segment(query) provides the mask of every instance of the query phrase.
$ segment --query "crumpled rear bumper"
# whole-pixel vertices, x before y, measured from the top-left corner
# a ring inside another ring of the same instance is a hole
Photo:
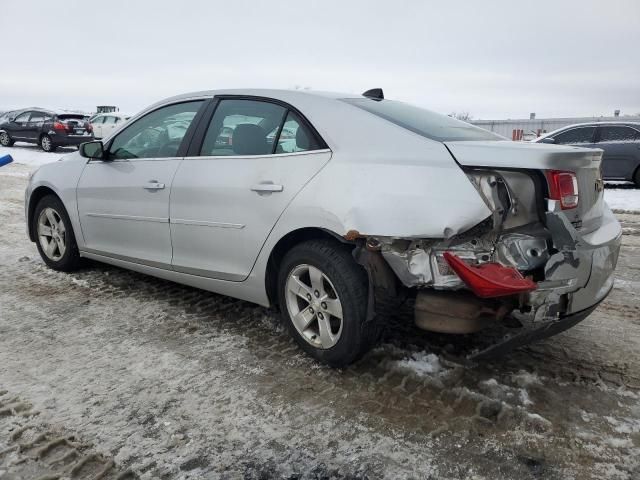
[[[620,249],[622,231],[619,223],[609,208],[605,205],[600,228],[582,236],[562,213],[547,212],[547,227],[551,233],[553,244],[557,252],[552,255],[545,266],[545,281],[539,282],[537,290],[530,293],[527,303],[533,307],[535,315],[533,321],[540,321],[562,317],[582,312],[599,303],[608,295],[612,288],[614,279],[614,273]]]

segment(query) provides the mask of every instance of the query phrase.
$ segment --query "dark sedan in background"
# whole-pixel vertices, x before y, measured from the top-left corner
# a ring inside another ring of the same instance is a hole
[[[533,142],[576,146],[580,147],[597,148],[604,150],[602,165],[603,180],[618,180],[634,182],[640,188],[640,123],[632,122],[596,122],[568,126],[546,134],[538,138]]]
[[[7,147],[12,146],[16,141],[32,143],[40,145],[42,149],[48,152],[54,151],[58,146],[77,146],[84,142],[91,141],[93,137],[90,126],[85,115],[76,113],[57,112],[35,108],[30,108],[6,113],[0,117],[0,145]]]

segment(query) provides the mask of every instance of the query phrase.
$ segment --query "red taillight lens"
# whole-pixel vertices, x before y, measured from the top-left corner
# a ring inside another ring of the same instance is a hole
[[[62,132],[66,132],[66,128],[64,124],[60,122],[55,122],[53,125],[53,129],[56,131]]]
[[[497,263],[487,263],[479,265],[469,265],[456,255],[449,252],[444,252],[443,256],[450,266],[460,278],[478,297],[485,298],[489,298],[513,295],[534,290],[537,288],[537,284],[531,280],[524,278],[520,272],[514,268],[506,267]]]
[[[576,174],[573,172],[553,170],[548,170],[546,173],[547,180],[549,188],[549,198],[560,202],[561,209],[570,209],[578,207],[579,196],[578,185]]]

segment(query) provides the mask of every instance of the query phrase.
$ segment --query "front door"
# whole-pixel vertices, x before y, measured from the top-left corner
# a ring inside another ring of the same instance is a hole
[[[203,99],[164,106],[142,117],[121,132],[106,147],[106,160],[90,160],[83,171],[77,187],[77,198],[81,227],[87,251],[162,268],[170,268],[172,254],[169,224],[169,202],[171,182],[182,159],[185,137],[197,112],[203,104]]]
[[[242,281],[248,276],[264,242],[282,212],[304,185],[330,160],[331,152],[301,117],[286,107],[269,102],[245,99],[223,99],[216,108],[199,151],[184,159],[179,167],[172,185],[170,214],[173,249],[173,269],[181,272],[233,281]]]
[[[29,123],[29,119],[32,112],[25,112],[18,115],[10,125],[10,133],[11,137],[17,140],[20,139],[24,139],[28,138],[27,135]]]

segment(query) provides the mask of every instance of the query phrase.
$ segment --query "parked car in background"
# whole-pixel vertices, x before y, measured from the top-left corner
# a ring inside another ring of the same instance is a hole
[[[105,138],[111,134],[114,130],[124,124],[130,117],[130,116],[118,113],[106,113],[102,114],[97,114],[90,118],[90,123],[93,134],[96,139],[100,139]]]
[[[384,99],[380,89],[357,95],[275,90],[228,90],[189,94],[164,100],[140,113],[106,141],[88,142],[60,161],[44,165],[30,178],[25,195],[28,232],[47,266],[69,272],[85,257],[279,309],[290,332],[302,349],[319,360],[338,367],[353,362],[374,345],[384,325],[405,301],[413,299],[415,323],[424,330],[460,334],[472,333],[484,328],[508,328],[508,335],[482,352],[486,354],[555,334],[585,319],[610,292],[621,240],[621,227],[604,201],[600,173],[601,150],[514,142],[472,125],[407,104]]]
[[[0,121],[0,145],[10,147],[17,141],[38,144],[44,151],[51,152],[60,146],[76,146],[93,139],[85,114],[77,113],[56,112],[37,108],[31,108],[9,112],[3,116],[4,120]]]
[[[554,131],[537,138],[534,142],[561,145],[568,145],[592,148],[600,148],[604,150],[602,162],[603,180],[618,180],[634,182],[640,188],[640,123],[634,122],[596,122],[571,125]]]

